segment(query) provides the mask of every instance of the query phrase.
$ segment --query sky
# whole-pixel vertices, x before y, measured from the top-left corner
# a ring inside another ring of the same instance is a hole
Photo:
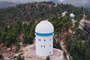
[[[1,1],[5,1],[17,3],[19,2],[20,3],[30,2],[37,1],[49,1],[47,0],[0,0]]]
[[[38,1],[36,2],[43,1],[56,1],[54,0],[0,0],[1,1],[5,1],[17,3],[22,3],[31,2],[35,1],[33,2]],[[57,3],[62,2],[66,2],[70,3],[67,1],[73,2],[74,1],[85,4],[89,2],[90,2],[90,0],[55,0],[59,2]]]

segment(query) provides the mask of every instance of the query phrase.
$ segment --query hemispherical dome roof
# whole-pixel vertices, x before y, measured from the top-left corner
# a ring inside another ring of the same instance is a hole
[[[70,15],[70,17],[74,17],[75,16],[72,12]]]
[[[40,33],[50,33],[54,32],[54,28],[52,24],[48,21],[40,21],[42,22],[38,23],[35,29],[35,32]]]

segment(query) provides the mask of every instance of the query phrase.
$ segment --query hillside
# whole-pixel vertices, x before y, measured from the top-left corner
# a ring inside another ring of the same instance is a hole
[[[85,8],[88,9],[90,12],[90,8],[89,7]]]
[[[59,3],[60,4],[61,3],[68,4],[66,3],[71,4],[78,7],[90,7],[90,2],[89,4],[90,0],[7,0],[10,2],[19,3],[26,4],[24,3],[29,3],[30,1],[30,3],[34,2],[38,2],[49,1],[53,1],[55,3]],[[2,0],[4,1],[6,0]]]
[[[0,59],[4,57],[5,59],[3,60],[7,60],[14,59],[12,60],[18,59],[18,57],[22,58],[21,57],[20,55],[17,57],[15,56],[16,52],[18,54],[24,54],[22,50],[22,48],[24,48],[28,45],[35,43],[35,28],[38,23],[43,20],[47,20],[51,22],[53,24],[54,28],[53,46],[53,48],[59,49],[66,52],[63,52],[64,57],[63,58],[67,60],[67,55],[69,55],[69,59],[74,60],[90,60],[90,32],[83,31],[89,29],[88,26],[85,27],[88,27],[84,29],[79,29],[79,23],[83,21],[81,21],[83,14],[83,7],[74,7],[73,5],[65,4],[57,4],[57,6],[52,2],[35,2],[33,3],[21,4],[4,9],[0,9],[0,57],[1,55]],[[85,8],[84,8],[86,16],[86,19],[90,20],[90,12]],[[74,19],[70,18],[70,13],[74,13],[75,14],[75,18]],[[67,14],[64,16],[62,16],[62,12],[65,12],[63,11],[67,11]],[[30,59],[32,59],[30,55]],[[87,24],[84,22],[83,22],[83,23]],[[23,59],[25,60],[24,57]],[[47,31],[47,28],[46,29]]]
[[[0,26],[5,24],[8,25],[11,23],[15,23],[16,22],[19,20],[24,21],[36,20],[40,20],[47,19],[57,14],[61,15],[62,13],[62,12],[66,11],[70,13],[72,13],[72,12],[76,15],[76,19],[77,19],[80,18],[78,19],[83,18],[78,16],[81,16],[79,15],[83,16],[82,15],[83,8],[81,7],[75,7],[71,5],[67,4],[57,4],[59,5],[55,7],[55,3],[51,2],[41,2],[39,3],[34,3],[22,4],[18,4],[20,5],[10,7],[6,9],[0,9],[0,15],[1,19],[0,17],[0,23],[1,25]],[[90,16],[90,15],[89,11],[86,9],[85,10],[85,14],[86,12],[87,18],[88,19],[90,19],[90,17],[89,18],[88,16]]]
[[[5,1],[1,1],[0,4],[0,8],[3,8],[8,7],[13,5],[17,5],[17,3],[9,2]]]

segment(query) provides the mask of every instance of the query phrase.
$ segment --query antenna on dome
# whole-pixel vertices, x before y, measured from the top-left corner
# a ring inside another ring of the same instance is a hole
[[[83,20],[85,20],[85,16],[84,7],[83,10]]]

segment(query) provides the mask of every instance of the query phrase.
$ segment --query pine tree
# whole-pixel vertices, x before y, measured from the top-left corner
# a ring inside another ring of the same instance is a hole
[[[3,58],[2,54],[0,54],[0,60],[4,60],[4,56]]]
[[[48,56],[47,55],[46,60],[50,60],[50,57]]]
[[[61,49],[61,46],[59,40],[58,43],[56,45],[57,49]]]
[[[20,54],[19,54],[17,58],[17,60],[23,60]]]
[[[67,59],[67,56],[65,50],[63,53],[64,58]]]
[[[16,36],[12,31],[10,34],[9,32],[6,38],[6,42],[5,43],[6,47],[10,47],[11,45],[11,51],[12,49],[12,44],[15,44],[16,42]]]
[[[85,55],[86,59],[86,60],[90,60],[90,48],[86,49],[86,57]]]

